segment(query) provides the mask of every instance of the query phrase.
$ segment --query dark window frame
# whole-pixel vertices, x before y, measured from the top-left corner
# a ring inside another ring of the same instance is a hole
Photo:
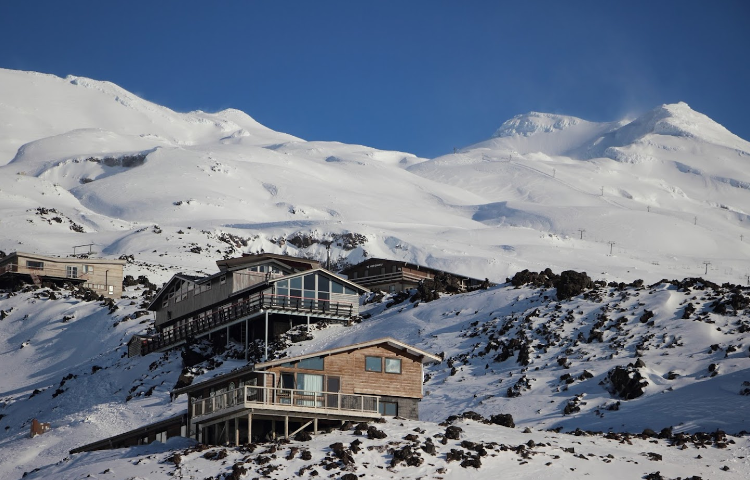
[[[383,363],[383,372],[389,374],[398,374],[398,375],[402,374],[402,359],[393,357],[385,357]],[[398,363],[398,372],[389,372],[387,366],[387,362],[390,360],[399,362]]]
[[[370,372],[378,373],[382,373],[383,371],[383,357],[381,356],[376,356],[366,355],[365,358],[365,371]],[[376,369],[371,369],[368,364],[368,359],[378,359],[379,363],[379,369],[375,370]]]

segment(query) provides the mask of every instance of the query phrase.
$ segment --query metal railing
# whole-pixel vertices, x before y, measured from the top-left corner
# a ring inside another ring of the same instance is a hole
[[[365,276],[351,279],[361,285],[366,286],[370,284],[390,282],[392,281],[407,280],[417,282],[421,280],[428,280],[433,278],[433,274],[426,273],[423,275],[419,275],[408,272],[399,271],[399,272]]]
[[[334,411],[361,412],[379,414],[379,397],[370,395],[347,394],[336,392],[325,392],[257,386],[245,386],[235,389],[220,393],[206,399],[198,400],[191,404],[192,418],[221,413],[225,410],[263,405],[272,405],[296,411],[303,411],[307,409],[322,409]]]
[[[244,297],[202,313],[196,317],[176,322],[174,326],[151,337],[141,338],[141,355],[145,355],[198,336],[208,332],[219,326],[230,324],[247,316],[264,309],[275,309],[314,314],[323,314],[349,318],[355,314],[354,304],[350,302],[334,302],[327,299],[294,297],[267,293],[260,293]]]

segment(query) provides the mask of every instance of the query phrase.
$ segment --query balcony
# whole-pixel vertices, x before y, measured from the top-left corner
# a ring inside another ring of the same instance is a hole
[[[370,395],[347,394],[335,392],[322,392],[258,386],[246,386],[222,393],[209,398],[195,401],[191,404],[191,417],[193,422],[203,422],[229,414],[249,409],[282,415],[295,414],[318,414],[329,415],[333,414],[356,418],[373,418],[380,417],[379,408],[379,397]]]
[[[229,325],[245,319],[265,310],[275,312],[283,312],[303,315],[324,316],[328,318],[349,319],[357,313],[354,304],[349,302],[337,302],[315,298],[304,298],[266,293],[259,293],[236,299],[230,300],[225,304],[210,311],[206,311],[186,319],[178,319],[173,327],[153,336],[141,338],[140,354],[145,355],[152,352],[164,350],[180,344],[190,338],[196,338],[215,330],[219,327]]]

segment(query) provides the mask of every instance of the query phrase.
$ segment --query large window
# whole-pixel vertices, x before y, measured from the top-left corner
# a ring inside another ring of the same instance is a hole
[[[298,361],[297,367],[301,369],[324,370],[324,357],[312,357],[314,358],[309,358]]]
[[[66,266],[66,277],[71,278],[78,278],[78,267],[76,266]]]
[[[394,416],[398,416],[398,404],[395,402],[384,401],[380,400],[378,408],[380,415]]]
[[[393,358],[385,358],[385,373],[392,373],[401,374],[401,360]]]
[[[26,263],[27,268],[34,269],[43,269],[44,267],[44,262],[27,260]]]
[[[375,372],[382,372],[382,358],[374,356],[365,356],[365,367],[366,371]]]

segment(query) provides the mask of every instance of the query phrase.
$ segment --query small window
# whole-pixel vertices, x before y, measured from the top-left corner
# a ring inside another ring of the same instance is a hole
[[[324,357],[312,357],[314,358],[303,359],[298,362],[298,368],[303,369],[324,370]]]
[[[78,267],[76,266],[66,266],[66,277],[71,278],[78,278]]]
[[[226,275],[224,275],[220,277],[220,284],[222,284],[222,285],[226,283]]]
[[[295,364],[294,362],[286,362],[281,364],[280,367],[290,368],[294,368]]]
[[[377,372],[382,372],[382,357],[366,356],[365,359],[365,367],[366,371]]]
[[[92,274],[94,273],[94,269],[93,265],[84,265],[83,268],[83,272],[87,274]]]
[[[341,294],[343,293],[344,289],[343,285],[337,282],[333,281],[332,283],[331,281],[331,289],[332,293],[336,293]]]
[[[315,290],[315,275],[312,274],[304,276],[304,289],[307,290]]]
[[[354,289],[347,287],[345,287],[345,294],[350,295],[356,295],[357,293]]]
[[[110,294],[114,294],[114,287],[113,285],[109,285],[108,288],[108,293]]]
[[[44,267],[44,262],[27,260],[26,263],[27,268],[34,269],[43,269]]]
[[[401,359],[387,358],[385,360],[385,373],[392,373],[401,374]]]
[[[395,402],[380,401],[378,408],[380,414],[388,416],[398,416],[398,404]]]

